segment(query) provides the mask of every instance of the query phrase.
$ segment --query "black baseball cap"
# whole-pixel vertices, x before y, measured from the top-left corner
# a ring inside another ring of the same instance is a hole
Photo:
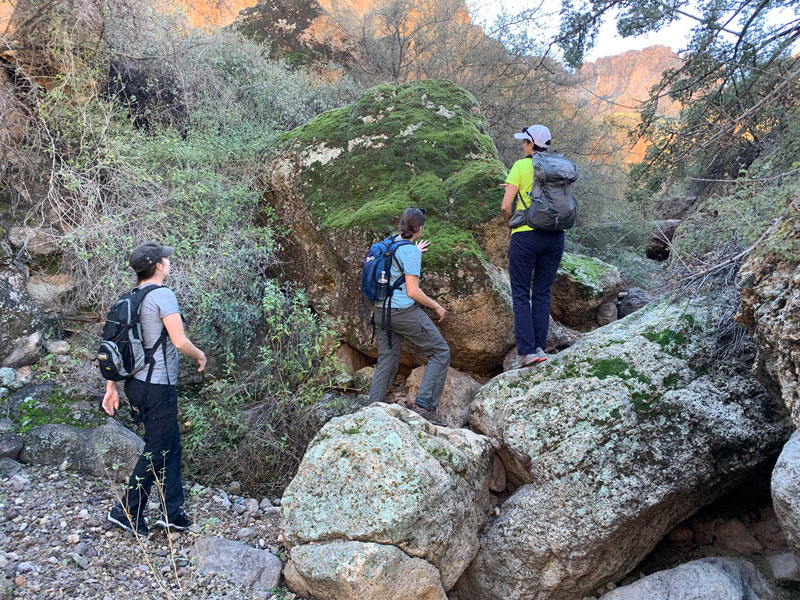
[[[162,246],[152,241],[148,241],[137,246],[132,252],[129,259],[129,264],[137,273],[145,270],[160,261],[161,258],[171,256],[174,252],[174,248],[169,246]]]

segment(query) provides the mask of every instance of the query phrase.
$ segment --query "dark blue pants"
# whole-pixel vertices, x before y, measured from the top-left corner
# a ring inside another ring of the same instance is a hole
[[[515,338],[519,355],[535,353],[537,348],[545,349],[548,334],[551,297],[551,287],[560,263],[564,249],[565,235],[563,231],[550,232],[546,231],[523,231],[512,234],[509,249],[509,273],[512,293],[515,324]]]
[[[182,448],[177,417],[177,393],[175,385],[150,384],[132,378],[125,383],[125,392],[134,408],[138,410],[144,426],[144,450],[137,462],[130,478],[124,504],[135,520],[145,510],[154,482],[161,487],[158,491],[159,501],[166,516],[171,518],[184,502],[184,495],[181,477],[181,464]]]

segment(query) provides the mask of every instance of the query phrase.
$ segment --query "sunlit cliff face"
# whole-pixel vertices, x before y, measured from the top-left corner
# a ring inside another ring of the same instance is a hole
[[[176,5],[185,12],[191,25],[195,27],[202,27],[213,29],[226,26],[233,22],[240,11],[256,4],[258,0],[176,0]]]
[[[175,0],[178,6],[186,12],[191,25],[197,27],[205,27],[211,29],[226,26],[233,22],[240,11],[257,4],[259,0]],[[341,12],[359,15],[363,14],[375,4],[374,0],[320,0],[319,4],[327,11],[331,13],[337,13]],[[7,2],[0,2],[1,5]]]

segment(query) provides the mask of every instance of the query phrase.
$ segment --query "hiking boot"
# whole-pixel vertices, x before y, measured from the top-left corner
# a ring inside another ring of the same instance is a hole
[[[538,359],[537,363],[538,362],[542,362],[547,361],[548,357],[543,349],[539,347],[537,347],[536,352]]]
[[[531,353],[533,354],[518,355],[511,364],[510,370],[516,370],[537,363],[540,359],[538,353]]]
[[[165,529],[179,531],[184,531],[193,525],[193,521],[188,517],[183,509],[179,508],[171,517],[167,518],[162,515],[154,524],[154,525]]]
[[[410,409],[431,423],[438,426],[446,426],[446,423],[441,419],[439,417],[436,412],[428,409],[416,404],[414,404]]]
[[[132,520],[120,505],[115,505],[108,514],[107,521],[127,531],[132,533],[136,536],[146,537],[150,534],[144,517],[140,515],[137,519]]]

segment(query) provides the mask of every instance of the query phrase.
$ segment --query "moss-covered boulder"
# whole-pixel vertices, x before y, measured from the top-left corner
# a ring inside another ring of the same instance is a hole
[[[453,351],[453,366],[483,372],[500,364],[513,342],[509,290],[501,269],[489,262],[484,246],[504,231],[498,227],[488,236],[485,227],[498,217],[505,173],[487,129],[485,120],[475,97],[448,81],[428,80],[399,85],[381,85],[364,92],[353,104],[325,113],[285,135],[280,144],[280,155],[268,165],[265,198],[288,231],[283,242],[284,268],[289,277],[305,285],[316,308],[339,318],[340,337],[356,348],[374,356],[376,350],[370,343],[370,306],[361,297],[359,281],[361,261],[368,245],[392,233],[404,208],[420,205],[428,211],[424,238],[431,240],[431,247],[423,256],[422,288],[450,311],[441,328]]]
[[[741,481],[750,470],[775,454],[788,435],[789,423],[783,407],[751,376],[752,346],[719,358],[727,342],[716,333],[723,307],[698,299],[693,302],[657,303],[588,335],[544,365],[501,374],[478,391],[470,412],[472,428],[498,441],[511,488],[518,487],[481,538],[481,549],[458,584],[460,598],[560,600],[579,598],[607,583],[623,578],[670,529]]]
[[[597,311],[603,305],[611,302],[622,289],[623,283],[619,270],[615,267],[599,259],[580,254],[565,252],[552,286],[551,314],[560,322],[581,329],[594,329],[597,325]]]

